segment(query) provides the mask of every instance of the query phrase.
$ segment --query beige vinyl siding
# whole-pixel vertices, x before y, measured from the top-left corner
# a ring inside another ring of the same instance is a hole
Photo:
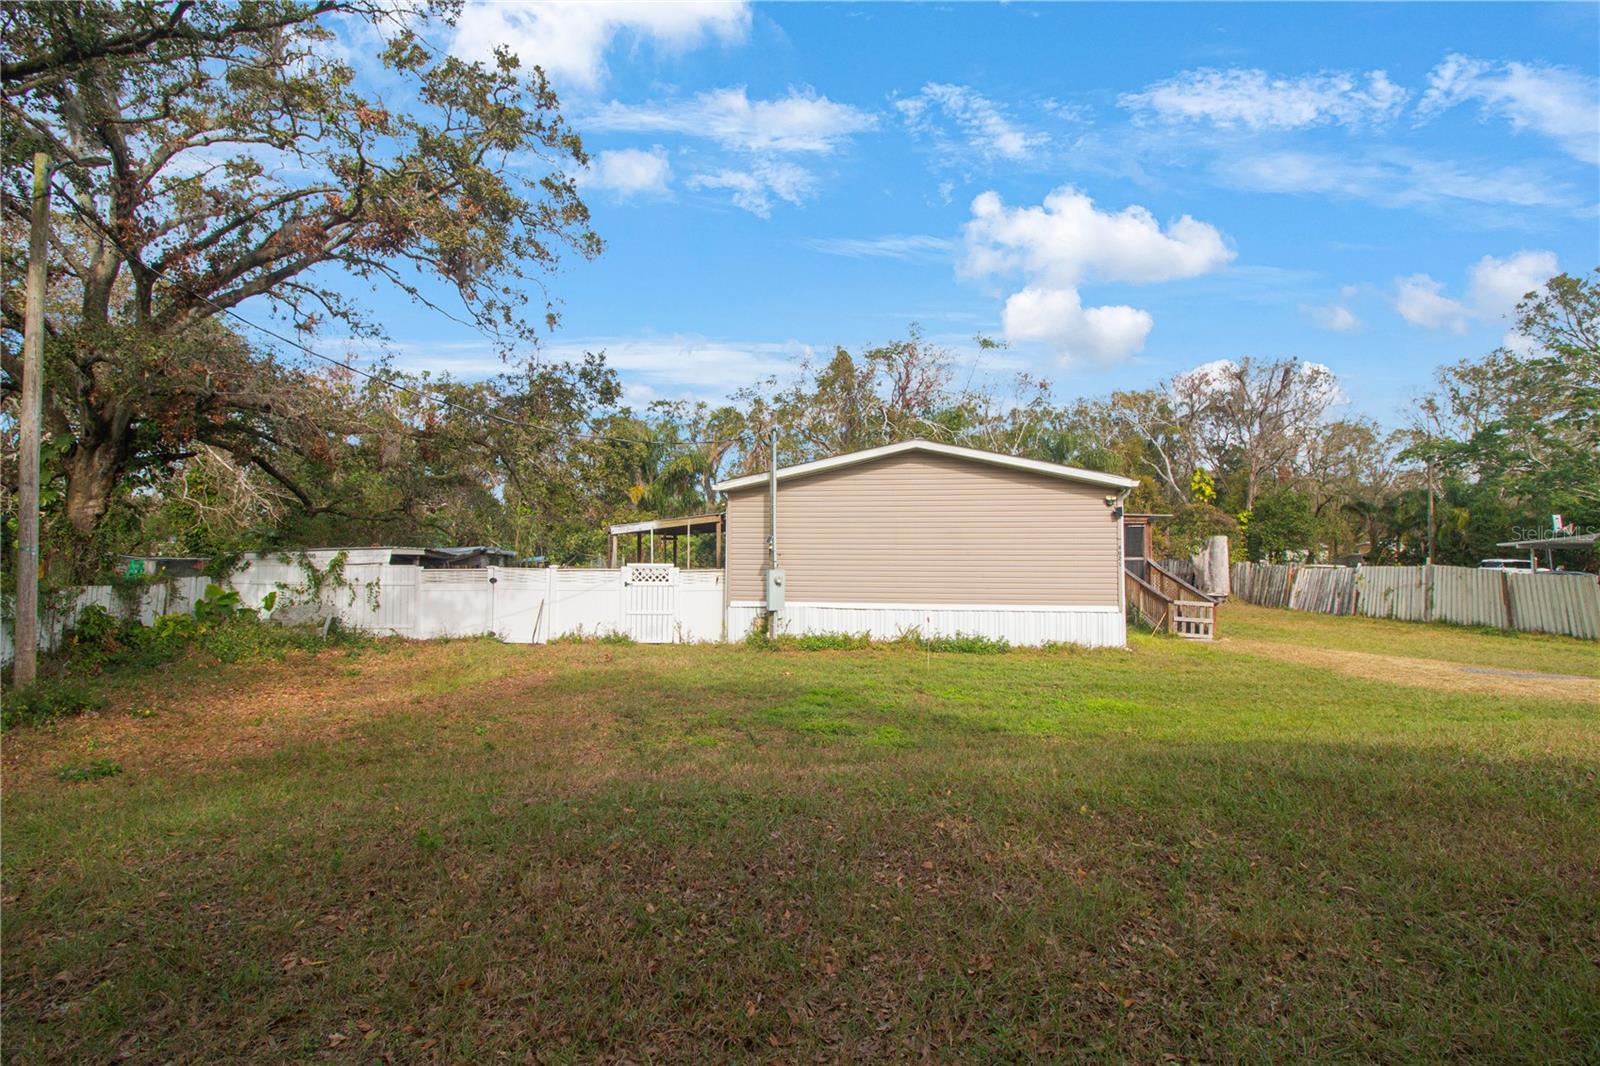
[[[952,457],[909,453],[779,482],[779,560],[786,573],[788,601],[807,602],[1116,606],[1119,602],[1119,525],[1103,500],[1114,490]],[[727,512],[727,582],[730,602],[762,600],[768,526],[768,499],[765,485],[729,492]]]

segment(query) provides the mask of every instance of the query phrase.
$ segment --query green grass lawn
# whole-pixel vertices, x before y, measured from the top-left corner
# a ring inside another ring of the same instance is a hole
[[[112,684],[110,710],[5,736],[3,1041],[7,1061],[523,1061],[944,1060],[1592,1062],[1600,1058],[1600,712],[1593,699],[1493,697],[1350,676],[1232,647],[1142,637],[1129,652],[768,652],[741,647],[505,646],[485,641],[403,646],[228,668],[193,661]],[[1375,622],[1223,609],[1224,632],[1274,639],[1573,672],[1593,666],[1594,646]],[[60,781],[57,769],[114,761],[121,773]]]
[[[1541,672],[1600,678],[1600,644],[1559,636],[1438,624],[1397,623],[1363,617],[1343,617],[1230,603],[1221,608],[1224,636],[1280,643],[1319,646],[1410,658],[1423,658],[1496,669]]]

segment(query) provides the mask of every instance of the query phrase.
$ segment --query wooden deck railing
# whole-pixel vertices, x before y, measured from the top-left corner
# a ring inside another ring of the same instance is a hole
[[[1146,581],[1131,572],[1125,572],[1125,585],[1129,602],[1143,620],[1155,630],[1169,632],[1188,639],[1213,640],[1216,632],[1215,604],[1192,586],[1154,564],[1147,564],[1146,572],[1152,580]]]
[[[1139,617],[1154,630],[1165,631],[1171,611],[1171,602],[1164,597],[1153,587],[1131,572],[1125,572],[1125,585],[1127,592],[1127,600]]]
[[[1145,579],[1163,595],[1171,599],[1211,602],[1211,598],[1195,586],[1154,561],[1148,561]]]
[[[1216,635],[1216,618],[1215,601],[1201,590],[1151,560],[1147,567],[1149,583],[1162,595],[1172,602],[1173,608],[1169,620],[1169,631],[1179,635],[1196,639],[1214,639]]]
[[[1188,639],[1215,640],[1216,630],[1215,613],[1216,605],[1208,599],[1203,601],[1173,601],[1173,611],[1170,617],[1169,631]]]

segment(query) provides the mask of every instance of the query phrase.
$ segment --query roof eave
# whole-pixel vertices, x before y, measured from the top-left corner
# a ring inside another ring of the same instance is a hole
[[[1045,476],[1119,490],[1130,490],[1138,485],[1138,481],[1117,475],[995,453],[926,441],[914,440],[846,454],[779,469],[776,477],[780,480],[847,467],[911,451],[920,451],[1036,473]],[[726,492],[756,486],[769,480],[770,474],[753,474],[718,482],[712,486],[715,491]]]

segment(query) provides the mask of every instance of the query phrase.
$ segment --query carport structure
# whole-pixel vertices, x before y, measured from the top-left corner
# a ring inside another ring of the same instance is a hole
[[[1592,551],[1596,549],[1597,534],[1571,534],[1498,543],[1498,547],[1525,550],[1529,553],[1530,565],[1537,570],[1538,564],[1537,553],[1544,550],[1547,567],[1554,568],[1554,552],[1559,551]]]
[[[607,566],[616,569],[622,555],[627,554],[627,538],[632,536],[632,563],[657,562],[657,540],[662,541],[661,562],[670,562],[685,569],[692,569],[696,536],[711,535],[714,539],[713,569],[724,567],[724,539],[725,515],[719,512],[681,517],[653,519],[609,526]]]

